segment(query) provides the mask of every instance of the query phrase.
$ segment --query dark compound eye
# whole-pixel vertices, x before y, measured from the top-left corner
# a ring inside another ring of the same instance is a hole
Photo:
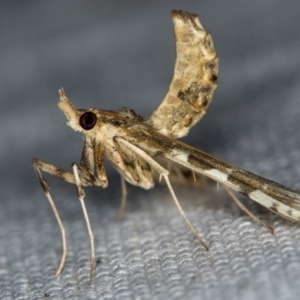
[[[86,130],[91,130],[95,125],[97,121],[97,116],[92,112],[87,112],[83,114],[82,114],[80,118],[79,123],[82,128]]]

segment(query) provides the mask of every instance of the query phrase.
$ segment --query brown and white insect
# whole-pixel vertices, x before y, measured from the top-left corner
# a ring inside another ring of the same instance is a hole
[[[46,172],[68,182],[76,185],[78,192],[89,234],[91,246],[90,284],[92,282],[95,262],[94,243],[93,235],[84,202],[84,187],[94,185],[105,188],[108,184],[104,163],[104,158],[108,159],[121,175],[122,183],[122,199],[117,218],[121,216],[125,206],[126,192],[125,181],[137,186],[148,189],[154,186],[155,173],[164,179],[175,203],[181,215],[190,229],[207,251],[207,246],[186,217],[178,201],[170,183],[169,176],[179,179],[185,178],[186,170],[190,170],[190,174],[196,173],[204,175],[222,184],[239,206],[244,210],[255,220],[267,228],[273,233],[273,228],[256,218],[241,204],[232,191],[236,191],[244,194],[274,212],[288,219],[295,221],[300,221],[300,195],[286,187],[235,167],[212,156],[175,139],[186,135],[191,127],[195,125],[204,115],[211,101],[217,85],[218,73],[218,58],[210,35],[200,23],[197,15],[179,11],[172,11],[175,33],[177,55],[173,79],[168,92],[160,106],[147,119],[137,115],[133,110],[123,109],[119,111],[109,111],[92,109],[76,109],[64,93],[63,89],[59,90],[60,101],[58,105],[67,118],[67,123],[73,130],[81,132],[84,137],[84,146],[80,163],[71,165],[74,172],[70,173],[37,159],[33,159],[33,165],[42,186],[51,205],[62,233],[63,251],[62,257],[55,276],[60,274],[64,264],[67,252],[65,230],[50,194],[48,184],[42,175],[42,171]]]

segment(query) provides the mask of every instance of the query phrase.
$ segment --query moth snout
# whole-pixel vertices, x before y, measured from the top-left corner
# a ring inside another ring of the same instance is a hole
[[[59,89],[59,94],[60,100],[58,104],[59,109],[62,110],[66,117],[68,121],[67,123],[73,130],[77,131],[81,131],[83,129],[82,128],[79,124],[79,120],[81,113],[82,112],[78,111],[72,103],[66,96],[63,89],[61,89],[63,88]]]

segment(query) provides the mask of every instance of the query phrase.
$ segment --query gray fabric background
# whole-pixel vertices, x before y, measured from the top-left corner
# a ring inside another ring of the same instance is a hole
[[[118,223],[113,221],[120,199],[120,185],[118,175],[109,167],[109,187],[105,190],[91,188],[87,190],[86,202],[95,236],[96,255],[98,262],[93,287],[88,286],[90,248],[86,229],[74,187],[48,176],[54,198],[66,227],[69,251],[65,267],[59,279],[53,278],[61,253],[60,233],[52,212],[31,166],[31,158],[36,157],[69,170],[72,162],[80,160],[82,141],[80,136],[65,125],[65,118],[57,107],[57,89],[63,86],[67,94],[78,108],[96,107],[106,109],[118,109],[126,105],[146,117],[158,105],[166,92],[172,76],[175,55],[173,29],[169,11],[173,9],[182,9],[199,14],[201,20],[211,33],[220,57],[220,74],[219,87],[207,115],[192,131],[185,141],[224,160],[300,191],[299,117],[300,111],[300,38],[299,1],[261,0],[245,1],[103,1],[54,0],[50,1],[2,1],[0,12],[0,62],[1,190],[0,213],[0,299],[78,299],[297,299],[300,292],[300,226],[275,215],[246,198],[241,199],[259,217],[273,225],[277,232],[273,237],[265,229],[254,223],[238,208],[224,191],[213,186],[202,191],[175,187],[178,196],[189,218],[211,248],[206,253],[189,231],[176,210],[164,185],[148,191],[129,186],[128,205],[122,220]]]

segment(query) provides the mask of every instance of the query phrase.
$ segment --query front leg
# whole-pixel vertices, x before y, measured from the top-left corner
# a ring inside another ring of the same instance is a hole
[[[85,218],[88,229],[91,242],[91,246],[92,258],[91,263],[93,263],[94,257],[94,251],[91,231],[89,222],[83,200],[84,193],[83,186],[88,186],[95,185],[103,187],[103,188],[107,186],[107,181],[106,177],[104,173],[102,173],[101,180],[99,177],[95,177],[91,172],[94,168],[94,166],[87,168],[88,164],[90,167],[94,162],[93,160],[91,163],[91,155],[85,156],[86,151],[83,151],[81,166],[73,164],[73,174],[64,170],[42,161],[37,159],[32,159],[33,167],[36,173],[40,183],[51,206],[60,229],[62,237],[62,241],[63,249],[62,255],[59,266],[55,274],[55,277],[59,276],[61,272],[64,265],[67,253],[67,247],[65,229],[62,222],[57,209],[52,198],[50,194],[50,188],[48,183],[42,175],[42,171],[43,171],[65,181],[76,185],[78,193],[79,199],[81,203]],[[93,265],[91,268],[91,277],[93,272]],[[86,165],[83,164],[82,161],[86,161]],[[92,279],[90,276],[90,283]]]
[[[53,200],[50,194],[50,189],[49,185],[42,175],[42,171],[46,172],[59,178],[67,182],[75,184],[75,180],[74,175],[54,166],[37,159],[33,159],[32,161],[34,169],[36,173],[40,183],[51,206],[58,224],[61,232],[62,238],[62,242],[63,250],[61,260],[58,268],[55,274],[55,278],[59,276],[64,265],[67,253],[67,247],[66,240],[65,229]]]
[[[79,200],[81,204],[83,212],[87,227],[90,241],[91,249],[90,273],[89,284],[91,285],[92,283],[94,270],[95,262],[95,255],[94,238],[91,227],[89,219],[84,200],[85,194],[81,179],[80,178],[79,173],[80,169],[78,165],[74,163],[73,162],[72,167],[77,189],[78,197]]]

